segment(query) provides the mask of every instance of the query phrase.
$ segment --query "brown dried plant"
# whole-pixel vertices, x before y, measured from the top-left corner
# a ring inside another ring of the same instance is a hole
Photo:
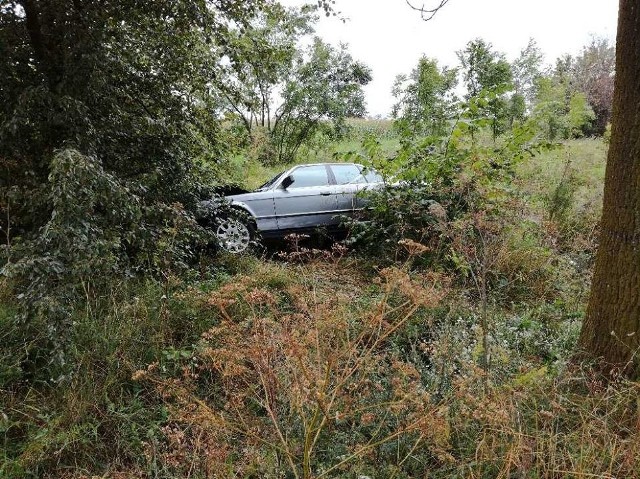
[[[233,283],[212,294],[209,303],[218,309],[223,319],[203,335],[191,364],[180,377],[165,377],[154,368],[139,372],[137,378],[154,384],[170,410],[170,420],[166,427],[164,450],[155,452],[169,468],[184,474],[197,472],[205,477],[278,477],[313,478],[328,477],[377,462],[388,444],[393,444],[393,458],[389,459],[398,472],[411,464],[417,451],[427,451],[434,461],[450,461],[447,407],[434,401],[422,385],[419,372],[393,349],[391,340],[417,312],[438,305],[447,291],[444,279],[435,275],[412,276],[396,267],[381,270],[378,280],[379,299],[358,309],[345,297],[319,294],[310,278],[302,278],[277,293],[248,283]]]

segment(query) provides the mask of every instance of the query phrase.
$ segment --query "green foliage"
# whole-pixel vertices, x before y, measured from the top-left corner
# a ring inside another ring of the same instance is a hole
[[[15,355],[16,350],[24,346],[19,334],[20,324],[16,319],[18,315],[15,307],[4,298],[0,306],[0,331],[2,331],[0,338],[4,347],[0,351],[0,389],[4,389],[22,376],[22,355]]]
[[[457,53],[461,65],[464,83],[467,89],[467,99],[476,96],[484,89],[490,89],[512,81],[512,74],[510,66],[506,61],[503,54],[492,51],[492,45],[479,38],[469,42],[465,48]]]
[[[190,2],[100,2],[11,2],[0,10],[0,48],[6,53],[0,61],[0,71],[7,80],[0,90],[0,155],[3,159],[3,173],[0,182],[3,240],[3,275],[10,278],[19,302],[27,360],[43,379],[64,378],[73,368],[68,356],[73,329],[69,313],[80,298],[90,296],[112,281],[142,273],[161,276],[184,270],[193,260],[202,231],[193,220],[193,212],[201,194],[207,194],[202,179],[211,182],[215,173],[206,163],[217,160],[225,148],[217,122],[206,109],[210,99],[208,82],[224,56],[230,55],[234,46],[229,42],[230,32],[245,24],[270,2],[249,2],[215,2],[194,5]]]
[[[454,104],[456,100],[453,90],[457,82],[457,71],[446,68],[440,70],[436,61],[423,56],[419,61],[417,66],[408,77],[404,75],[399,75],[394,82],[393,95],[397,102],[392,108],[392,116],[396,118],[395,127],[403,136],[428,135],[440,136],[444,135],[454,114]]]
[[[11,190],[14,197],[10,217],[1,215],[5,232],[11,228],[15,237],[32,238],[49,220],[52,207],[48,202],[48,180],[55,151],[69,147],[95,158],[102,168],[136,194],[144,205],[181,203],[191,210],[203,191],[202,178],[209,180],[210,170],[204,171],[202,158],[218,163],[225,148],[218,123],[207,106],[213,101],[208,83],[219,67],[222,58],[231,56],[235,45],[230,42],[231,32],[240,28],[270,3],[258,0],[193,4],[189,2],[103,2],[99,5],[94,2],[10,2],[0,10],[0,42],[3,53],[0,63],[0,72],[7,80],[0,91],[0,153],[5,167],[0,182],[3,211]]]
[[[614,46],[610,44],[608,39],[604,38],[593,37],[589,43],[583,47],[581,54],[573,60],[571,67],[572,86],[576,92],[582,93],[585,97],[593,111],[593,121],[585,131],[586,135],[604,135],[607,125],[611,120],[616,59]]]
[[[566,55],[557,60],[555,69],[544,72],[542,55],[533,38],[510,65],[502,54],[494,51],[489,43],[481,39],[475,39],[457,53],[460,64],[458,71],[466,88],[464,120],[474,120],[472,134],[489,125],[494,141],[517,123],[536,122],[542,135],[551,141],[593,134],[603,134],[610,114],[613,83],[613,49],[605,40],[595,39],[583,49],[582,55],[576,58]],[[450,89],[456,82],[456,70],[446,69],[439,71],[436,63],[424,57],[409,76],[399,75],[392,91],[397,101],[392,112],[396,119],[396,128],[406,136],[442,136],[460,114],[460,105],[456,105]]]
[[[538,80],[543,76],[542,68],[543,55],[536,43],[534,39],[530,39],[526,47],[521,52],[511,65],[513,75],[514,91],[514,96],[518,96],[524,100],[527,112],[530,108],[535,101]]]
[[[201,145],[195,145],[188,129],[200,127],[193,97],[203,92],[204,80],[197,70],[208,68],[208,57],[204,55],[204,37],[199,25],[211,12],[188,8],[181,4],[164,5],[150,4],[143,8],[134,3],[78,4],[69,9],[62,5],[25,2],[26,7],[3,10],[2,34],[8,37],[7,46],[30,45],[33,50],[18,48],[15,54],[3,58],[3,68],[10,69],[25,64],[35,73],[20,77],[20,82],[11,82],[3,89],[2,132],[2,151],[9,161],[11,182],[34,188],[46,181],[52,152],[58,148],[71,146],[86,154],[97,156],[105,169],[122,177],[139,179],[147,189],[149,198],[162,196],[166,199],[185,197],[185,191],[179,191],[191,167],[189,159]],[[167,31],[165,22],[169,19],[179,26],[180,35]],[[24,28],[26,21],[32,21],[38,28]]]
[[[573,94],[569,101],[569,106],[567,114],[567,120],[569,131],[574,137],[581,136],[582,130],[591,123],[595,119],[595,115],[584,94],[580,93]]]
[[[19,299],[25,308],[24,316],[26,329],[32,329],[31,333],[43,338],[44,344],[34,344],[34,353],[48,357],[57,367],[67,362],[63,357],[71,327],[68,307],[102,278],[106,279],[117,270],[121,250],[126,239],[123,235],[129,225],[138,221],[140,212],[127,193],[112,176],[104,172],[95,158],[86,157],[73,150],[64,150],[56,154],[51,164],[51,172],[49,180],[52,189],[48,200],[52,207],[50,219],[42,228],[39,235],[32,239],[19,241],[12,248],[12,262],[7,264],[3,270],[4,275],[13,280]],[[114,224],[120,224],[122,229],[113,228]]]
[[[567,161],[563,174],[556,188],[551,192],[546,201],[550,220],[558,220],[563,222],[567,220],[569,215],[571,215],[574,202],[574,196],[578,186],[575,178],[571,170],[571,162]]]
[[[525,121],[527,111],[527,107],[525,98],[522,94],[514,93],[509,100],[507,110],[507,114],[511,123],[516,122],[521,122]]]
[[[531,120],[537,123],[539,128],[544,136],[551,141],[559,139],[564,139],[581,136],[583,129],[587,127],[594,118],[594,114],[583,93],[571,93],[568,89],[568,83],[561,77],[554,78],[542,78],[538,80],[538,86],[537,101],[531,115]]]
[[[483,99],[487,101],[477,101],[478,117],[490,118],[492,133],[494,140],[507,128],[509,107],[506,93],[513,89],[513,76],[510,64],[505,60],[504,55],[493,51],[491,45],[480,38],[469,42],[464,50],[457,52],[461,65],[464,83],[467,89],[466,100]]]
[[[598,377],[586,376],[569,363],[584,307],[588,270],[580,261],[581,233],[594,225],[585,223],[559,243],[554,222],[548,222],[545,200],[564,176],[563,156],[571,158],[572,202],[566,217],[593,216],[591,201],[603,175],[605,146],[595,140],[573,140],[561,149],[545,150],[531,158],[537,131],[519,124],[495,146],[487,134],[471,142],[469,125],[462,121],[448,141],[450,164],[442,163],[443,154],[415,141],[412,155],[390,157],[382,142],[368,136],[361,152],[352,158],[388,167],[388,173],[420,179],[442,176],[446,190],[478,204],[452,203],[444,222],[414,206],[410,199],[396,210],[404,214],[405,235],[414,234],[411,215],[432,221],[423,246],[406,240],[365,258],[322,256],[293,263],[254,258],[223,257],[216,261],[219,269],[191,284],[171,275],[163,282],[130,280],[99,289],[69,307],[73,329],[70,362],[76,365],[76,375],[51,387],[35,380],[23,361],[24,336],[10,288],[0,287],[1,374],[0,455],[0,474],[9,477],[92,475],[135,477],[170,477],[215,471],[224,478],[242,474],[271,478],[296,469],[302,478],[305,462],[316,476],[345,460],[324,477],[385,474],[398,477],[449,477],[473,472],[480,477],[536,472],[542,475],[561,465],[569,474],[617,472],[631,478],[637,467],[636,436],[628,426],[635,423],[637,387],[621,383],[606,389]],[[482,240],[487,253],[487,341],[484,345],[482,296],[472,277],[481,272]],[[339,394],[315,443],[304,433],[319,426],[323,413],[314,420],[314,406],[337,390]],[[415,310],[394,332],[372,347],[380,331],[385,335],[415,301],[434,301]],[[327,369],[336,376],[359,366],[341,390],[337,381],[325,381]],[[92,163],[69,154],[64,163]],[[280,440],[274,425],[288,433]],[[417,193],[427,200],[434,198],[418,188]],[[402,260],[386,270],[379,266]],[[276,411],[274,422],[266,408]],[[396,431],[403,435],[385,441]]]
[[[247,135],[253,139],[255,130],[265,130],[270,133],[274,119],[273,105],[278,88],[289,75],[298,54],[298,42],[300,38],[313,32],[313,24],[317,19],[314,9],[307,6],[299,10],[275,5],[260,14],[248,24],[246,28],[231,31],[230,41],[233,45],[228,64],[223,64],[219,73],[213,80],[216,89],[220,91],[225,100],[217,108],[240,119]]]
[[[612,106],[615,63],[615,50],[606,39],[593,38],[589,44],[584,47],[581,54],[575,58],[569,55],[558,58],[554,69],[548,74],[537,79],[537,93],[533,115],[549,126],[546,134],[564,138],[585,135],[603,135],[610,120]]]
[[[331,121],[334,135],[339,136],[344,129],[346,117],[363,117],[366,111],[363,88],[371,79],[371,71],[367,66],[354,60],[343,45],[335,48],[315,38],[307,53],[307,58],[299,57],[290,76],[284,83],[282,93],[283,103],[278,112],[273,126],[272,137],[277,149],[280,161],[287,162],[293,160],[300,146],[319,130],[323,121]]]
[[[70,344],[66,357],[76,372],[65,381],[57,383],[48,382],[44,372],[30,369],[23,357],[25,347],[22,325],[15,323],[16,311],[0,309],[3,347],[0,359],[0,400],[3,407],[0,416],[0,476],[10,478],[25,478],[62,475],[64,470],[93,471],[97,474],[115,474],[121,469],[135,470],[138,477],[157,472],[157,467],[147,460],[146,452],[160,443],[167,413],[162,404],[132,381],[132,373],[156,360],[171,365],[173,352],[184,350],[197,340],[201,332],[211,327],[215,322],[204,303],[204,294],[173,277],[164,282],[128,280],[89,293],[84,301],[76,300],[74,308],[69,308]]]
[[[392,184],[380,191],[368,193],[370,208],[363,222],[356,222],[351,235],[354,242],[362,241],[365,246],[374,249],[376,255],[395,250],[400,239],[407,238],[424,243],[433,249],[432,253],[442,260],[446,224],[472,211],[486,211],[499,209],[502,201],[514,194],[508,185],[513,178],[515,166],[523,160],[551,146],[547,142],[536,139],[536,131],[531,124],[516,125],[501,139],[500,143],[489,147],[481,145],[473,138],[481,129],[491,126],[492,119],[481,116],[487,106],[497,95],[483,91],[480,95],[469,100],[448,137],[441,138],[433,137],[405,139],[399,151],[390,159],[382,152],[380,143],[371,137],[363,142],[363,154],[353,153],[345,155],[346,159],[373,167],[389,178]]]
[[[300,40],[313,32],[312,24],[318,19],[314,13],[317,9],[307,5],[298,10],[274,6],[249,24],[249,28],[236,31],[233,36],[234,53],[214,83],[226,99],[219,106],[241,121],[249,141],[257,150],[257,158],[267,165],[292,161],[301,145],[311,140],[322,127],[331,124],[334,134],[338,135],[344,130],[346,117],[362,117],[365,112],[363,87],[371,80],[370,68],[353,59],[344,45],[336,49],[315,37],[307,52],[300,51]]]
[[[74,150],[62,150],[55,155],[51,163],[49,203],[52,209],[49,220],[33,238],[15,241],[11,249],[11,260],[2,270],[4,276],[10,279],[22,307],[25,341],[31,343],[34,336],[39,339],[26,354],[35,354],[39,359],[33,359],[43,374],[50,374],[50,379],[58,379],[57,374],[67,374],[69,365],[67,355],[74,329],[70,313],[74,308],[74,304],[110,284],[114,277],[132,276],[138,268],[151,273],[166,274],[185,270],[194,259],[198,228],[193,219],[178,205],[144,205],[140,197],[103,169],[95,158],[84,156]]]

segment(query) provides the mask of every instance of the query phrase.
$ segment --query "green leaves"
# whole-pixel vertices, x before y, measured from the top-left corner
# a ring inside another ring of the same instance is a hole
[[[442,135],[446,134],[448,123],[455,115],[455,107],[456,97],[453,91],[457,83],[457,71],[447,68],[440,69],[435,60],[423,56],[419,61],[417,66],[408,77],[402,74],[396,77],[392,93],[398,102],[393,106],[392,114],[396,119],[395,128],[405,137],[417,134],[432,135]]]
[[[286,8],[274,3],[250,21],[245,28],[231,30],[227,56],[220,64],[211,84],[214,90],[220,93],[223,101],[215,105],[216,110],[241,124],[245,132],[245,142],[251,144],[260,161],[267,163],[291,162],[302,144],[310,140],[323,123],[328,124],[337,132],[342,131],[345,117],[365,115],[364,95],[361,87],[371,81],[371,72],[367,66],[354,60],[342,45],[338,50],[315,38],[306,51],[301,48],[302,40],[312,34],[318,8],[328,8],[327,4],[316,7],[307,4],[299,9]]]
[[[48,201],[52,208],[48,220],[32,239],[24,239],[12,247],[12,261],[1,270],[2,274],[10,279],[21,307],[21,318],[26,325],[24,333],[40,336],[37,346],[43,353],[48,352],[47,371],[54,378],[68,374],[67,351],[75,326],[71,319],[71,313],[82,300],[89,302],[117,278],[123,279],[138,270],[164,277],[185,271],[194,260],[197,245],[204,243],[206,239],[193,218],[180,204],[149,203],[121,180],[104,170],[97,158],[84,155],[75,150],[59,150],[51,162]]]
[[[544,136],[551,141],[579,136],[595,117],[592,109],[586,99],[585,94],[578,92],[572,93],[568,82],[557,77],[541,78],[538,84],[538,91],[537,102],[531,114],[531,120],[536,123]]]
[[[354,60],[344,45],[335,48],[315,38],[304,57],[299,55],[293,70],[284,83],[282,93],[283,103],[276,111],[276,118],[272,131],[272,139],[278,147],[278,158],[283,162],[291,161],[302,144],[313,136],[323,122],[328,122],[332,125],[335,136],[339,136],[344,126],[345,119],[349,117],[362,117],[366,111],[363,88],[371,79],[371,71],[367,66]]]
[[[190,266],[203,235],[191,213],[205,189],[202,156],[219,158],[225,146],[219,133],[219,121],[209,110],[210,83],[223,56],[231,57],[231,30],[245,27],[271,0],[229,0],[208,2],[68,1],[35,2],[24,0],[0,11],[0,156],[3,166],[0,189],[3,235],[7,245],[2,274],[9,277],[18,299],[25,343],[34,344],[41,377],[57,379],[73,371],[66,354],[74,327],[69,312],[75,304],[99,295],[106,283],[142,272],[167,277]]]

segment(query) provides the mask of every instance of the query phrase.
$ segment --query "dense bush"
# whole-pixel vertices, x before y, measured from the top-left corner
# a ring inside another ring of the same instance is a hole
[[[51,161],[49,205],[50,217],[36,235],[15,238],[9,251],[10,256],[1,272],[9,281],[19,304],[25,342],[31,346],[22,352],[32,363],[33,373],[43,374],[45,380],[59,380],[73,366],[67,357],[74,331],[73,315],[79,303],[89,301],[118,279],[123,280],[142,270],[160,277],[183,272],[195,261],[198,244],[206,242],[207,236],[179,204],[167,205],[160,203],[145,204],[143,195],[104,170],[95,157],[85,156],[74,150],[60,150]]]
[[[173,351],[134,374],[145,390],[163,401],[169,414],[153,444],[147,441],[146,462],[156,465],[155,474],[164,477],[191,474],[214,477],[234,477],[240,474],[259,477],[351,477],[355,475],[410,477],[494,476],[502,474],[549,474],[560,469],[568,474],[616,472],[626,477],[636,477],[635,432],[630,432],[638,412],[632,405],[638,388],[624,381],[607,387],[600,379],[569,364],[579,324],[573,305],[560,303],[509,312],[491,307],[492,334],[490,368],[482,368],[483,345],[480,312],[446,276],[388,268],[371,278],[347,257],[329,265],[315,259],[299,266],[236,262],[236,275],[221,288],[202,295],[204,308],[219,322],[192,346]],[[404,242],[415,254],[419,246]]]
[[[154,363],[135,376],[156,389],[166,402],[170,415],[163,446],[150,459],[163,464],[169,475],[185,475],[188,469],[205,476],[224,470],[223,476],[242,475],[265,477],[290,476],[304,478],[376,473],[414,475],[424,467],[423,462],[448,461],[445,411],[437,402],[432,403],[416,368],[388,346],[418,311],[423,311],[424,325],[430,322],[428,311],[446,295],[446,284],[428,277],[412,277],[399,269],[391,268],[382,270],[376,299],[370,304],[350,305],[350,296],[335,297],[317,280],[325,274],[319,269],[316,276],[269,285],[261,275],[239,277],[211,295],[208,301],[220,317],[220,324],[203,334],[203,339],[183,358],[178,357],[175,369],[161,369]],[[319,288],[317,297],[309,294],[310,288]]]

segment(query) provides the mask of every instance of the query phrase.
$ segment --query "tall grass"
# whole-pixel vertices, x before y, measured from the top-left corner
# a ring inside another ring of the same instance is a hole
[[[21,352],[27,346],[20,341],[21,325],[16,323],[18,316],[4,309],[1,316],[4,345],[1,367],[2,374],[1,398],[0,477],[17,478],[55,476],[70,468],[75,471],[109,471],[147,465],[141,460],[143,442],[156,437],[165,418],[162,405],[131,380],[132,372],[149,363],[163,358],[184,344],[191,344],[202,330],[211,326],[212,321],[198,305],[197,295],[190,296],[188,300],[179,299],[176,293],[182,286],[175,278],[163,283],[150,281],[116,285],[109,291],[96,292],[76,309],[71,323],[74,327],[70,358],[75,368],[66,378],[57,383],[47,376],[47,370],[34,368],[33,361]]]

